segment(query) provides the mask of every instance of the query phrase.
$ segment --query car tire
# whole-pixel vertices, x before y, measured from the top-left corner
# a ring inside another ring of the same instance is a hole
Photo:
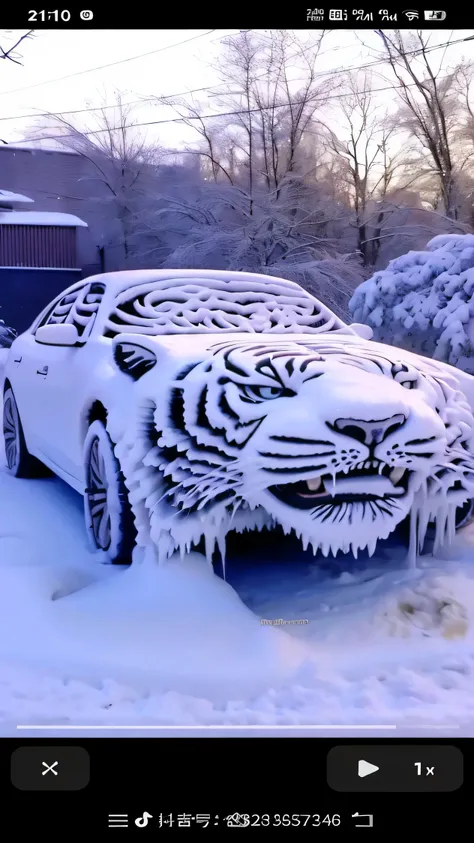
[[[28,452],[26,444],[22,425],[17,405],[12,388],[8,386],[4,391],[3,402],[3,433],[6,463],[10,474],[18,478],[36,478],[44,476],[49,473],[45,466]]]
[[[84,447],[84,460],[86,488],[84,494],[84,510],[87,530],[93,550],[105,553],[108,561],[113,564],[129,565],[132,561],[132,555],[136,540],[136,531],[133,514],[120,464],[115,454],[114,445],[102,421],[94,421],[89,428]]]

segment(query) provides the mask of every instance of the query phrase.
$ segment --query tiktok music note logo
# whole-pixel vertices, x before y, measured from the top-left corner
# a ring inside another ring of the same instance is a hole
[[[136,819],[135,820],[135,825],[140,828],[145,828],[148,824],[149,820],[153,818],[151,814],[146,812],[141,816]]]

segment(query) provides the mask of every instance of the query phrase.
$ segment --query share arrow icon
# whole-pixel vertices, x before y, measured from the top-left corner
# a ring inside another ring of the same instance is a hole
[[[362,778],[373,774],[379,770],[379,767],[367,761],[363,760],[358,760],[358,776]]]

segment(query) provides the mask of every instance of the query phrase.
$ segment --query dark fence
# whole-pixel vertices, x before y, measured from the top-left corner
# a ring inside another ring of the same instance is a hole
[[[71,227],[20,225],[0,224],[0,265],[4,267],[64,268],[72,269],[77,267],[76,254],[76,229]]]
[[[37,315],[61,292],[84,277],[82,270],[66,269],[14,268],[5,267],[0,269],[0,318],[9,326],[21,333],[30,327]]]

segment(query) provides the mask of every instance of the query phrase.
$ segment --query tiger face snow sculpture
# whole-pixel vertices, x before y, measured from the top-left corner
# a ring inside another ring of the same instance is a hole
[[[436,520],[438,542],[453,532],[455,509],[474,496],[473,415],[455,379],[417,366],[398,358],[398,350],[380,352],[350,338],[282,339],[260,336],[208,344],[206,351],[164,380],[159,346],[154,339],[119,340],[115,346],[115,359],[120,368],[136,380],[136,414],[116,446],[136,518],[139,545],[153,542],[162,561],[178,550],[184,553],[204,537],[208,559],[218,547],[224,558],[227,533],[280,525],[286,533],[294,531],[305,549],[309,546],[325,555],[375,549],[378,540],[387,538],[410,512],[421,544],[429,522]]]

